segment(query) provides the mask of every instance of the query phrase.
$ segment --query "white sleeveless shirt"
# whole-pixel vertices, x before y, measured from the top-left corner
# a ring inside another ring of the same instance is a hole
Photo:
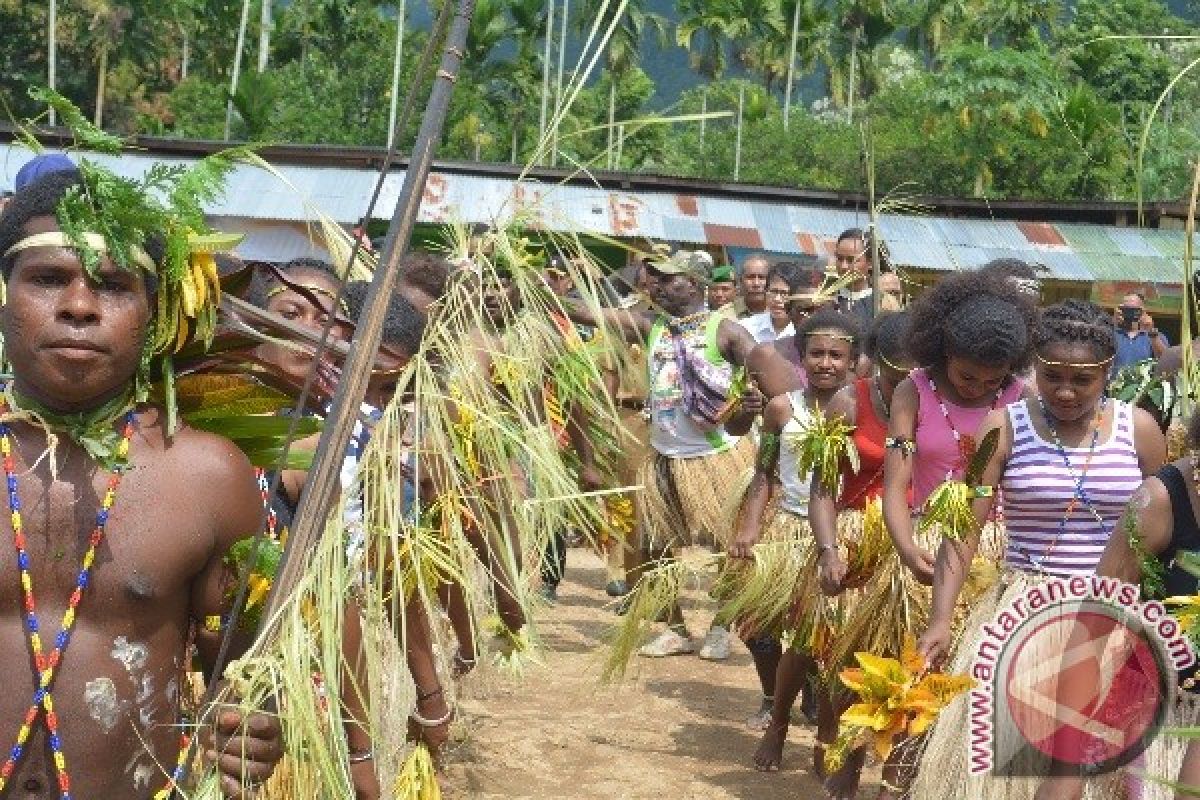
[[[807,518],[812,474],[800,475],[798,470],[799,462],[798,452],[794,440],[812,416],[805,399],[803,390],[797,390],[787,394],[793,408],[793,415],[784,428],[780,444],[779,473],[783,491],[781,499],[781,507],[788,512]]]

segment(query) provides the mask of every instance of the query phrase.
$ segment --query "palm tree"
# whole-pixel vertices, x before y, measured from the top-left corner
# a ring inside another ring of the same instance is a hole
[[[664,16],[645,10],[645,0],[627,0],[624,13],[617,22],[609,39],[604,57],[609,86],[609,96],[607,118],[607,147],[609,166],[613,166],[612,159],[614,140],[617,87],[621,80],[639,64],[644,37],[648,32],[654,35],[660,47],[665,46],[667,25]],[[614,16],[620,5],[612,2],[605,8],[602,0],[585,0],[576,17],[576,28],[582,30],[590,29],[599,17],[598,29],[603,32],[614,24]]]
[[[502,42],[514,35],[514,25],[508,14],[509,8],[505,0],[477,0],[467,36],[466,63],[481,68],[496,47]]]
[[[972,26],[982,10],[982,0],[919,0],[908,20],[908,47],[923,55],[927,65],[932,64],[945,45]]]
[[[687,50],[692,68],[710,81],[718,80],[727,66],[726,43],[741,26],[741,22],[735,18],[732,0],[681,0],[678,4],[679,19],[676,26],[676,43]]]
[[[979,18],[978,30],[982,31],[982,39],[985,44],[994,44],[996,40],[1016,46],[1039,42],[1041,29],[1055,25],[1063,14],[1063,5],[1061,0],[986,0]]]
[[[127,6],[115,3],[110,0],[85,0],[85,10],[92,15],[88,30],[88,37],[94,50],[97,64],[97,77],[94,123],[98,128],[103,126],[105,91],[110,53],[120,45],[124,28],[132,17],[132,10]]]

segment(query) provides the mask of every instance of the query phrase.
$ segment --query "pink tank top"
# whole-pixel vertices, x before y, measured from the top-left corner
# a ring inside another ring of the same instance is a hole
[[[943,398],[953,430],[939,404],[939,399],[925,368],[918,368],[909,375],[917,389],[919,403],[915,439],[916,448],[913,460],[913,509],[922,508],[932,491],[948,477],[961,478],[965,468],[959,444],[954,435],[955,428],[962,437],[974,439],[980,426],[992,408],[1002,408],[1020,398],[1025,384],[1015,375],[1001,391],[995,403],[975,408],[962,407]]]

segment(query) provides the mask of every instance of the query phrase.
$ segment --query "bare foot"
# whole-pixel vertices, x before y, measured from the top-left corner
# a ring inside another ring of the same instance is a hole
[[[827,797],[833,800],[852,800],[856,796],[862,769],[865,759],[865,748],[860,747],[854,749],[847,758],[845,763],[840,770],[825,777],[824,786]]]
[[[764,731],[762,738],[753,759],[757,770],[767,772],[779,771],[781,767],[782,753],[789,726],[787,722],[779,723],[772,721]]]

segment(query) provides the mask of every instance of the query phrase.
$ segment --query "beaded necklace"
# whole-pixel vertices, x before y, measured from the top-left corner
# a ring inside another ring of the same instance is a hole
[[[70,779],[59,733],[59,720],[55,709],[52,691],[55,672],[64,657],[77,617],[77,611],[89,582],[97,548],[104,538],[108,519],[125,467],[120,466],[111,474],[80,569],[57,635],[53,651],[47,656],[43,649],[24,529],[12,451],[11,429],[0,421],[0,454],[6,479],[14,542],[20,572],[28,640],[37,673],[37,685],[32,702],[24,716],[14,744],[0,770],[0,792],[4,789],[25,752],[35,722],[43,711],[61,800],[70,800]],[[167,798],[181,777],[191,738],[184,732],[179,757],[166,787],[155,795],[155,800]],[[133,430],[134,410],[130,410],[125,417],[120,441],[115,450],[120,465],[126,463]],[[0,411],[7,411],[7,405],[0,402]]]
[[[953,422],[948,408],[938,388],[933,376],[929,375],[929,384],[958,449],[960,460],[960,468],[964,473],[974,453],[976,448],[974,437],[962,435]],[[996,391],[990,406],[991,411],[995,411],[1003,390],[1003,385]],[[946,476],[947,481],[954,480],[954,470],[949,470]]]
[[[1043,399],[1039,396],[1039,406],[1047,427],[1051,434],[1053,443],[1074,485],[1072,497],[1063,513],[1055,536],[1040,557],[1024,551],[1021,553],[1038,572],[1045,572],[1044,563],[1052,554],[1065,531],[1069,519],[1082,502],[1099,524],[1106,541],[1111,531],[1084,488],[1084,482],[1096,451],[1103,419],[1107,404],[1107,398],[1102,398],[1095,415],[1088,452],[1080,471],[1076,473]]]

